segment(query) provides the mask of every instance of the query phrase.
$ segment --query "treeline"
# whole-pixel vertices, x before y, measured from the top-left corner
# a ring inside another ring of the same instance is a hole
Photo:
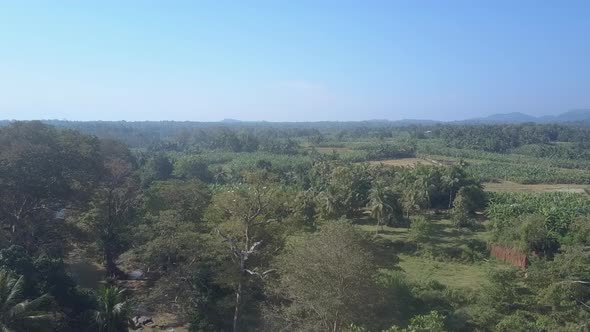
[[[590,142],[590,128],[579,124],[528,124],[484,125],[445,124],[427,125],[396,124],[385,121],[343,122],[278,123],[260,122],[221,122],[217,123],[164,121],[156,122],[145,122],[105,121],[83,122],[48,120],[46,123],[62,128],[73,129],[102,138],[107,138],[119,140],[134,148],[145,148],[183,151],[203,149],[220,149],[237,152],[263,151],[281,153],[295,153],[298,144],[306,142],[314,146],[331,146],[336,147],[345,143],[365,140],[372,141],[381,141],[404,137],[411,137],[415,139],[436,138],[441,139],[449,147],[495,152],[507,152],[525,145],[535,145],[541,148],[522,149],[521,152],[540,157],[561,156],[566,155],[570,158],[581,159],[580,150],[587,154],[587,146]],[[568,142],[577,144],[564,146],[546,146],[547,143]]]
[[[516,125],[472,125],[450,126],[442,126],[434,128],[431,132],[432,136],[442,139],[448,146],[463,149],[474,149],[492,152],[506,152],[524,145],[533,144],[542,144],[554,142],[574,142],[585,143],[590,142],[590,129],[586,127],[582,127],[563,125],[520,124]]]

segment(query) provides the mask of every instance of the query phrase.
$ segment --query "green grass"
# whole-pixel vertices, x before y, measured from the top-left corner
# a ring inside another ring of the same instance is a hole
[[[402,254],[399,257],[399,266],[406,274],[409,280],[420,281],[422,282],[432,280],[438,281],[442,284],[452,288],[462,288],[479,289],[487,282],[486,273],[487,270],[496,266],[495,262],[485,262],[473,264],[468,264],[453,262],[441,262],[422,257]]]
[[[425,282],[433,280],[452,288],[466,288],[476,290],[487,282],[487,271],[503,263],[483,257],[478,257],[466,261],[456,254],[468,249],[467,245],[474,242],[484,245],[490,234],[483,227],[479,230],[458,229],[451,224],[450,220],[442,218],[445,216],[428,216],[433,223],[433,235],[424,243],[419,243],[417,247],[408,240],[408,228],[386,227],[376,236],[375,241],[385,248],[379,255],[384,256],[392,255],[392,250],[397,255],[396,259],[379,257],[381,262],[386,262],[384,268],[393,270],[400,269],[405,272],[409,280],[420,282]],[[358,226],[371,234],[376,234],[376,225],[366,223]]]

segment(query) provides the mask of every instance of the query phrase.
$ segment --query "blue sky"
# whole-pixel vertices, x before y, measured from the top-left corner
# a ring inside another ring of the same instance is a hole
[[[320,1],[239,1],[34,1],[0,1],[0,119],[139,120],[179,120],[214,121],[229,118],[248,120],[291,121],[389,119],[412,118],[446,120],[517,111],[535,115],[555,114],[573,109],[590,108],[590,1]]]

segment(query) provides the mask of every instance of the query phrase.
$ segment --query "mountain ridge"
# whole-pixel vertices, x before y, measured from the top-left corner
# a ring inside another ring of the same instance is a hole
[[[525,123],[529,122],[536,123],[557,123],[580,122],[590,122],[590,109],[579,109],[575,110],[572,110],[555,115],[534,116],[519,112],[503,113],[498,113],[483,117],[454,121],[458,123],[479,124],[496,124],[519,123]]]
[[[520,112],[502,113],[492,114],[488,116],[457,120],[443,121],[427,119],[402,119],[398,120],[380,119],[372,119],[356,121],[342,121],[338,120],[326,121],[299,121],[293,122],[285,121],[277,122],[240,120],[228,118],[218,121],[175,121],[171,120],[153,121],[128,121],[124,120],[84,121],[80,121],[49,119],[39,120],[45,123],[56,125],[61,124],[84,122],[109,123],[131,124],[132,123],[156,123],[160,122],[173,123],[200,124],[219,124],[231,126],[234,125],[253,125],[258,124],[271,125],[274,123],[279,123],[295,125],[300,124],[321,124],[338,123],[342,124],[363,123],[372,126],[381,124],[385,124],[401,126],[416,125],[457,124],[504,124],[537,123],[543,124],[554,123],[577,123],[590,124],[590,109],[575,109],[556,115],[534,116]],[[5,126],[15,120],[4,119],[0,119],[0,126]]]

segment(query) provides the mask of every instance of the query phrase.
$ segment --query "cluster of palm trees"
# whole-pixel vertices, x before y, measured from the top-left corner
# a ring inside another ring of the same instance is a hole
[[[34,331],[54,331],[62,316],[55,310],[51,310],[55,307],[52,297],[47,294],[31,299],[26,299],[24,295],[25,280],[24,276],[17,276],[7,271],[0,270],[0,331],[5,332]],[[100,332],[115,332],[128,331],[129,321],[129,308],[124,295],[124,290],[114,286],[102,288],[97,297],[97,305],[95,310],[90,314],[94,323],[93,330]]]
[[[377,221],[377,227],[376,232],[379,233],[379,226],[383,230],[384,225],[389,224],[396,219],[400,219],[403,212],[399,202],[398,194],[390,187],[381,182],[377,182],[371,189],[368,196],[369,200],[366,211],[369,215]]]
[[[55,319],[56,315],[43,310],[51,305],[52,300],[47,294],[31,300],[23,299],[23,293],[25,281],[23,276],[16,277],[6,271],[0,271],[0,331],[18,331],[35,330],[37,331],[50,330],[51,324],[47,324]]]

